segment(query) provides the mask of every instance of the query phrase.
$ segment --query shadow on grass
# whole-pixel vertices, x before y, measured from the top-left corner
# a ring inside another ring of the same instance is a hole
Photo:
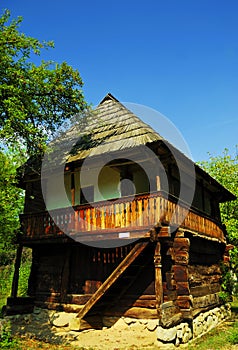
[[[52,330],[52,322],[47,311],[43,309],[39,314],[37,313],[26,314],[10,316],[5,316],[4,319],[8,324],[12,335],[15,336],[27,339],[34,339],[48,343],[54,345],[62,345],[66,343],[66,339]]]

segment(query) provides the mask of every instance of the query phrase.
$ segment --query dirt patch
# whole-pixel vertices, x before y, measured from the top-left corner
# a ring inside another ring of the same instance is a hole
[[[37,345],[36,340],[48,343],[48,348],[59,348],[63,349],[74,348],[102,350],[141,349],[155,349],[156,339],[156,333],[154,325],[145,320],[130,323],[129,321],[120,319],[110,327],[104,327],[100,330],[90,329],[79,331],[70,330],[67,326],[67,319],[65,322],[61,319],[57,319],[57,314],[54,312],[50,312],[47,310],[42,310],[38,313],[23,315],[9,316],[4,319],[11,324],[12,334],[22,337],[26,343],[31,341],[31,346]],[[66,325],[61,327],[61,323]],[[26,344],[29,349],[30,344]],[[56,327],[54,324],[60,325]]]

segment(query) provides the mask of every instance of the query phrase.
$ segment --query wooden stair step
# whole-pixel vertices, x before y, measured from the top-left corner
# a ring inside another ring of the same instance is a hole
[[[78,314],[78,318],[82,319],[88,312],[98,301],[105,293],[118,279],[122,274],[133,262],[141,253],[147,246],[149,243],[149,241],[142,241],[137,243],[134,247],[128,254],[115,269],[112,273],[87,302]]]

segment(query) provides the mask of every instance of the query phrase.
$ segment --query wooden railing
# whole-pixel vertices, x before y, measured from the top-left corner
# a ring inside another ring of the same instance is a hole
[[[224,242],[224,234],[221,223],[210,218],[197,211],[190,209],[184,204],[178,205],[175,198],[169,197],[161,191],[134,197],[124,197],[113,201],[97,202],[90,205],[82,205],[69,208],[56,209],[49,212],[43,212],[31,214],[23,214],[20,216],[24,238],[34,239],[51,237],[66,235],[74,236],[92,235],[96,233],[109,233],[118,232],[122,233],[139,231],[148,232],[156,225],[160,223],[172,226],[179,226],[206,236],[219,239]]]

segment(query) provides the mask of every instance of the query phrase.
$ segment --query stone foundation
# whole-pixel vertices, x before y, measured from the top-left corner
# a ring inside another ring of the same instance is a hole
[[[187,343],[193,339],[202,335],[218,325],[226,319],[231,316],[230,304],[226,304],[212,309],[203,313],[201,313],[192,320],[182,322],[169,328],[165,328],[159,325],[158,319],[138,319],[127,317],[113,317],[105,316],[100,320],[100,324],[97,330],[92,327],[92,323],[88,320],[84,320],[80,323],[76,313],[57,312],[57,311],[35,308],[33,313],[24,315],[6,316],[4,321],[10,321],[13,327],[14,333],[21,334],[26,336],[33,337],[51,342],[59,343],[62,341],[66,341],[75,345],[79,340],[82,345],[87,335],[87,340],[90,346],[91,339],[107,337],[106,339],[112,336],[118,349],[121,349],[122,333],[124,338],[124,345],[130,340],[132,346],[136,340],[142,347],[146,344],[153,344],[158,346],[158,348],[172,348]],[[96,350],[97,344],[92,344]],[[82,328],[79,330],[79,324]],[[90,332],[88,335],[84,332]]]
[[[226,304],[219,307],[214,308],[210,310],[200,314],[189,322],[183,322],[173,327],[167,329],[160,326],[158,326],[156,331],[157,335],[158,345],[165,345],[171,343],[177,346],[188,343],[192,339],[199,337],[214,328],[220,323],[224,321],[231,316],[230,304]]]

